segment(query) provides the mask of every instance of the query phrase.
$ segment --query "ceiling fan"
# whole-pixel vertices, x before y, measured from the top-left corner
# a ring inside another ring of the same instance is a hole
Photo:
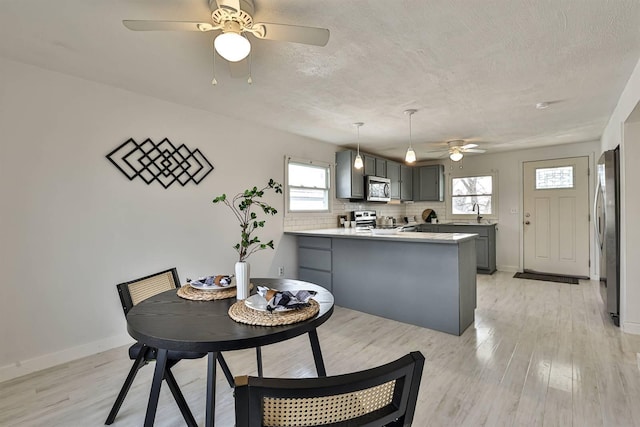
[[[127,28],[134,31],[195,31],[203,32],[220,31],[214,41],[215,50],[218,54],[231,63],[242,61],[250,54],[251,44],[247,36],[249,34],[259,39],[283,41],[320,46],[325,46],[328,42],[330,34],[329,29],[293,25],[261,22],[255,22],[253,17],[254,9],[253,0],[209,0],[209,6],[211,10],[211,22],[176,21],[123,20],[123,24]]]
[[[462,160],[464,153],[485,153],[487,150],[476,148],[479,146],[474,143],[467,143],[463,140],[452,140],[447,142],[448,149],[445,151],[435,151],[430,153],[439,153],[438,157],[444,157],[446,154],[451,160],[456,162]]]

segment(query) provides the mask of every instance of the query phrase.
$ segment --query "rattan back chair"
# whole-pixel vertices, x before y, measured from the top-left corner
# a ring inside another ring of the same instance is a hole
[[[410,426],[413,419],[424,363],[424,356],[419,352],[412,352],[399,359],[378,367],[358,372],[330,377],[295,379],[265,378],[244,376],[236,378],[235,400],[236,427],[255,427],[320,426],[324,425],[339,426]]]
[[[146,299],[165,291],[180,288],[180,283],[176,267],[168,270],[157,273],[138,279],[116,285],[124,313],[127,314],[131,308]]]
[[[167,270],[117,285],[118,292],[125,315],[136,305],[144,300],[162,292],[181,287],[176,268]],[[129,348],[129,357],[135,361],[105,422],[108,425],[113,423],[139,369],[146,365],[147,363],[156,359],[157,349],[140,343],[136,343]],[[179,361],[183,359],[195,359],[205,357],[206,353],[168,351],[165,379],[188,425],[197,425],[170,369]]]

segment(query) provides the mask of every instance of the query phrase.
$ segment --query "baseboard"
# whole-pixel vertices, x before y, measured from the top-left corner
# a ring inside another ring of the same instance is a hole
[[[133,343],[133,339],[128,335],[124,334],[103,339],[52,353],[45,354],[34,358],[16,362],[13,364],[0,367],[0,383],[9,380],[25,375],[88,356],[113,348]]]
[[[622,328],[623,332],[626,333],[636,335],[640,335],[640,323],[626,321],[622,323],[623,327]]]
[[[503,272],[513,272],[511,273],[519,272],[519,267],[515,266],[497,266],[497,270]]]

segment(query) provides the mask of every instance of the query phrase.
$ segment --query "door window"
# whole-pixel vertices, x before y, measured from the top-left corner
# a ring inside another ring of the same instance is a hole
[[[560,167],[544,168],[537,168],[535,171],[535,190],[574,188],[574,166],[558,166]]]

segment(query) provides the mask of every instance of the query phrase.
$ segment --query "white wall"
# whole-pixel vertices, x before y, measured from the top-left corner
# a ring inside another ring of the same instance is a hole
[[[621,166],[620,211],[621,255],[621,275],[620,279],[621,295],[621,326],[626,333],[640,334],[640,266],[638,262],[640,255],[637,244],[640,233],[640,224],[637,220],[640,209],[640,201],[638,194],[637,184],[640,180],[640,170],[637,163],[640,158],[640,132],[637,123],[640,119],[640,113],[633,113],[640,105],[640,61],[639,61],[619,99],[618,103],[603,134],[601,141],[601,151],[611,149],[620,144]]]
[[[625,283],[624,289],[623,320],[623,327],[625,331],[640,334],[640,266],[638,262],[640,258],[640,225],[638,225],[638,213],[640,209],[640,202],[637,197],[640,193],[637,188],[640,175],[637,170],[637,162],[640,157],[640,118],[632,119],[625,124],[624,133],[624,154],[622,161],[624,165],[622,173],[625,177],[625,195],[621,209],[625,212],[625,219],[624,238],[621,242],[621,251],[624,255],[621,267],[622,282]]]
[[[333,162],[335,146],[252,125],[80,79],[0,59],[0,128],[2,132],[0,159],[0,267],[3,279],[0,302],[0,381],[127,342],[125,321],[114,284],[175,266],[182,279],[213,273],[231,272],[237,255],[231,246],[240,238],[237,223],[228,208],[210,202],[219,193],[233,194],[273,178],[282,183],[284,172],[284,155]],[[166,190],[158,184],[147,185],[139,179],[129,182],[104,156],[131,136],[136,140],[169,138],[174,143],[200,148],[216,169],[199,185],[173,186]],[[261,239],[275,239],[277,249],[259,252],[250,258],[253,276],[275,276],[281,264],[289,274],[296,272],[294,239],[283,235],[282,197],[270,193],[267,200],[282,212],[269,218]]]
[[[498,227],[496,247],[496,259],[498,271],[521,271],[522,265],[521,257],[522,251],[521,231],[522,223],[522,172],[523,162],[571,157],[590,156],[590,168],[594,171],[594,153],[599,150],[599,141],[569,144],[531,149],[464,157],[463,172],[471,174],[481,174],[496,171],[498,176],[497,190],[498,194]],[[410,214],[420,211],[426,207],[436,207],[439,218],[452,219],[446,210],[444,203],[437,204],[423,202],[416,204],[406,212]],[[445,171],[448,180],[451,173],[460,171],[456,163],[452,166],[457,169],[451,170],[452,164],[449,160],[438,162],[445,165]],[[590,174],[590,207],[593,196],[594,174]],[[592,262],[590,275],[595,278],[595,262]],[[590,250],[592,260],[595,260],[595,249],[592,244]],[[590,227],[590,242],[593,242],[593,232]],[[511,213],[511,209],[516,209],[517,213]]]

